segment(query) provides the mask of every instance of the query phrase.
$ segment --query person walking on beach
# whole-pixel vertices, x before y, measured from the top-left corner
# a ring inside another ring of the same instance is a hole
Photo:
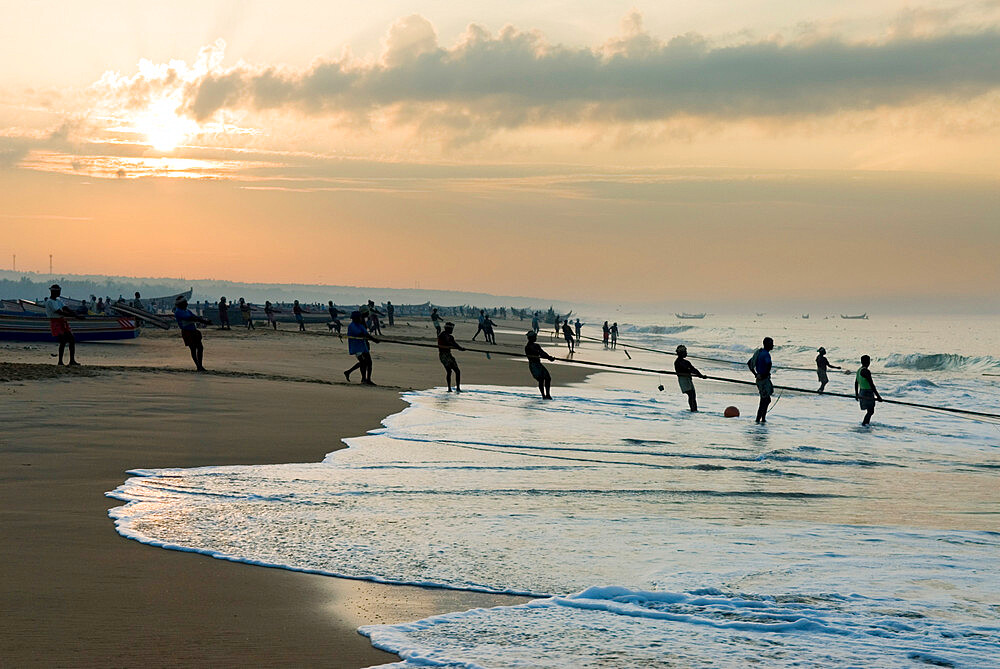
[[[295,319],[298,324],[299,332],[305,332],[306,330],[304,323],[303,310],[298,300],[294,300],[293,305],[293,312]]]
[[[602,328],[603,345],[605,349],[609,349],[610,328],[608,322],[609,321],[604,321]]]
[[[441,326],[440,322],[442,319],[438,312],[438,308],[434,307],[431,312],[430,319],[431,319],[437,334],[437,335],[441,335]]]
[[[247,330],[254,330],[255,328],[253,321],[252,311],[250,305],[245,302],[244,298],[240,297],[239,300],[239,307],[241,316]]]
[[[695,388],[691,377],[696,376],[706,379],[705,375],[698,371],[687,358],[687,350],[685,345],[681,344],[676,347],[676,351],[677,357],[674,364],[681,392],[688,396],[689,407],[691,412],[698,412]]]
[[[231,330],[228,313],[228,305],[225,296],[222,296],[218,304],[220,324],[220,329],[225,330]]]
[[[570,356],[575,352],[575,340],[573,331],[568,320],[562,324],[562,333],[567,345]]]
[[[546,353],[537,342],[537,333],[530,331],[526,333],[528,341],[525,347],[525,354],[529,363],[529,370],[537,383],[543,399],[552,399],[550,392],[551,382],[551,377],[547,369],[541,362],[541,358],[543,357],[550,361],[555,361],[554,357]]]
[[[578,347],[581,341],[581,337],[582,325],[578,317],[575,322],[575,332],[576,344]]]
[[[617,342],[619,333],[619,330],[617,322],[614,322],[610,329],[610,349],[616,349]]]
[[[83,318],[68,307],[61,298],[61,286],[54,284],[50,287],[50,297],[44,301],[45,311],[50,323],[50,333],[59,341],[58,356],[58,365],[63,366],[64,350],[69,346],[69,361],[68,365],[73,366],[79,365],[75,358],[75,338],[69,325],[68,318]]]
[[[540,330],[539,320],[539,316],[538,312],[535,312],[532,317],[531,322],[532,330],[537,334]]]
[[[755,351],[753,355],[748,361],[748,366],[755,376],[760,398],[759,406],[755,423],[765,423],[767,410],[774,392],[773,385],[770,376],[772,365],[770,352],[773,348],[773,338],[765,337],[762,342],[763,346]]]
[[[391,302],[392,301],[387,301],[386,306],[386,311],[388,322],[388,327],[394,327],[394,307]]]
[[[494,328],[495,324],[489,315],[486,315],[483,324],[483,329],[486,342],[496,346],[496,342]]]
[[[369,312],[368,320],[370,332],[374,335],[380,335],[382,334],[380,325],[379,314],[376,310],[372,309]]]
[[[371,336],[365,327],[363,317],[360,311],[355,311],[350,314],[351,322],[347,328],[349,354],[354,355],[358,361],[354,366],[344,372],[345,377],[350,383],[350,375],[354,370],[359,369],[362,377],[361,384],[366,385],[375,385],[371,380],[373,364],[368,341],[377,342],[379,340]]]
[[[444,326],[444,331],[438,336],[437,341],[439,352],[439,358],[446,371],[446,377],[448,388],[448,392],[452,392],[451,378],[453,371],[455,375],[455,392],[461,392],[460,384],[461,374],[460,369],[452,353],[453,350],[466,350],[459,345],[453,335],[454,323],[448,322]]]
[[[837,369],[841,369],[843,368],[831,364],[826,357],[826,349],[823,347],[819,347],[816,359],[818,379],[821,385],[818,390],[818,393],[822,394],[829,380],[827,372],[827,368]]]
[[[277,328],[277,323],[274,314],[274,310],[273,306],[269,301],[265,301],[265,305],[264,310],[268,325],[270,325],[275,331]]]
[[[475,341],[477,336],[480,332],[484,332],[484,322],[486,318],[484,310],[480,310],[478,317],[478,325],[477,330],[471,339],[471,341]]]
[[[874,383],[871,372],[869,368],[871,361],[870,356],[864,355],[860,358],[861,368],[856,372],[855,387],[855,398],[859,403],[861,410],[866,411],[865,415],[862,422],[862,426],[868,426],[875,410],[876,401],[883,401]]]
[[[203,356],[204,350],[201,333],[197,327],[197,323],[211,325],[211,321],[197,315],[188,308],[188,300],[183,296],[177,296],[173,312],[181,333],[182,341],[190,350],[191,356],[196,366],[196,370],[202,372],[206,371],[203,365]]]

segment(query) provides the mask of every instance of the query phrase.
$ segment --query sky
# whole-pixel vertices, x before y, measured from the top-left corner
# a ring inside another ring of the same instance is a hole
[[[1000,0],[905,2],[884,0],[699,2],[454,2],[391,0],[379,3],[313,2],[0,1],[0,267],[37,271],[76,273],[452,289],[594,302],[705,303],[759,298],[887,303],[922,299],[946,305],[957,300],[1000,307]]]

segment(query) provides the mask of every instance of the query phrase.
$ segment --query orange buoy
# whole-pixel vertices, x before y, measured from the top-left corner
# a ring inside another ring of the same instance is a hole
[[[724,416],[728,418],[736,417],[740,417],[740,412],[738,408],[734,406],[728,406],[724,411]]]

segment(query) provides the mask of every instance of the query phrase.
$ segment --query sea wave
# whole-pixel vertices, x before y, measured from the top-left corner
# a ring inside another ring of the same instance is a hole
[[[909,354],[892,354],[885,360],[885,366],[924,371],[966,371],[978,369],[985,371],[996,369],[1000,369],[1000,360],[991,356],[966,356],[950,353],[923,354],[917,353]]]
[[[627,324],[620,325],[620,331],[624,333],[633,333],[656,334],[665,335],[682,333],[696,328],[695,326],[687,325],[672,326],[656,325],[649,325],[643,326]]]

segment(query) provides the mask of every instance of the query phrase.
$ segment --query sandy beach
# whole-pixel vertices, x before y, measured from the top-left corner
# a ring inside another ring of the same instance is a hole
[[[345,383],[341,372],[353,363],[344,344],[317,325],[304,336],[285,324],[282,331],[206,330],[206,374],[197,374],[177,332],[149,331],[133,342],[80,344],[81,369],[58,369],[51,355],[56,346],[9,343],[0,349],[0,422],[0,511],[4,528],[0,664],[7,666],[311,666],[358,667],[395,661],[395,656],[375,650],[356,630],[358,625],[413,620],[437,613],[510,603],[516,598],[354,581],[226,562],[197,555],[149,547],[118,536],[106,511],[120,503],[103,495],[122,483],[129,469],[318,461],[348,438],[378,427],[381,419],[406,407],[399,392],[442,385],[445,377],[434,350],[389,344],[375,347],[374,388]],[[464,384],[529,385],[531,380],[523,361],[459,352]],[[434,330],[423,322],[402,320],[385,336],[431,343]],[[556,385],[581,381],[588,370],[561,365],[552,369]],[[520,351],[524,337],[500,332],[498,350]],[[476,327],[462,322],[455,333],[464,344]],[[498,327],[522,332],[528,323],[501,321]],[[563,349],[543,335],[541,344],[558,356]]]

